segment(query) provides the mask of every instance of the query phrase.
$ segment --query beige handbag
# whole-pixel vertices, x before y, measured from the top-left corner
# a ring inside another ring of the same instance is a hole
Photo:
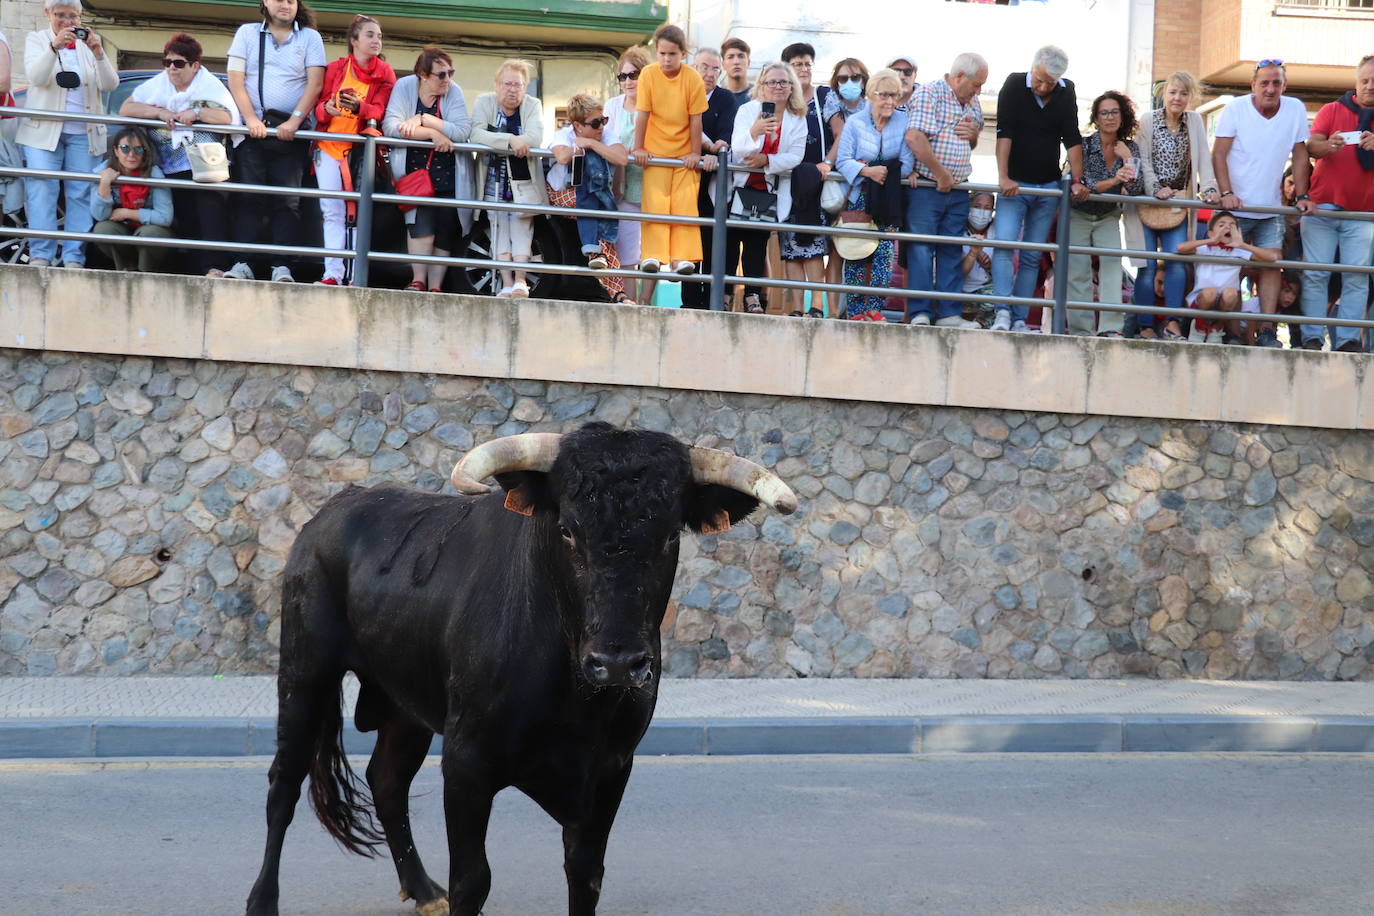
[[[226,181],[230,178],[227,149],[224,143],[217,141],[186,144],[186,149],[192,172],[193,180],[202,183],[217,183]]]

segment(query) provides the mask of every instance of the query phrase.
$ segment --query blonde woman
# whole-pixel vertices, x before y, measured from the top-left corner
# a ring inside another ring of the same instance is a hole
[[[1219,195],[1202,117],[1190,109],[1201,99],[1196,80],[1189,73],[1180,71],[1169,76],[1162,93],[1163,107],[1144,115],[1136,132],[1145,194],[1164,202],[1176,196],[1215,203]],[[1179,244],[1196,236],[1197,210],[1188,209],[1170,229],[1152,229],[1142,224],[1137,208],[1133,208],[1126,220],[1127,249],[1174,252]],[[1184,262],[1166,261],[1164,269],[1164,294],[1166,307],[1182,308],[1187,284]],[[1156,261],[1135,262],[1138,269],[1132,301],[1138,304],[1153,303]],[[1184,337],[1178,319],[1170,318],[1160,322],[1157,333],[1165,339],[1180,340]],[[1141,337],[1153,337],[1157,334],[1151,316],[1141,314],[1138,319]]]
[[[473,107],[471,141],[509,152],[510,156],[494,154],[480,157],[477,169],[477,195],[479,200],[548,205],[542,164],[528,158],[529,150],[542,145],[543,116],[541,100],[526,94],[533,68],[523,60],[506,60],[499,66],[495,79],[495,91],[478,97]],[[533,215],[510,211],[488,211],[492,256],[497,260],[528,262],[532,257]],[[525,298],[530,294],[524,271],[501,270],[502,288],[496,296],[506,298]]]
[[[763,172],[734,172],[733,186],[777,194],[777,221],[786,222],[791,210],[790,178],[792,170],[802,161],[807,145],[807,108],[799,81],[791,67],[779,61],[764,65],[752,89],[751,100],[737,110],[730,157],[736,165],[759,169]],[[743,274],[757,280],[765,278],[767,270],[767,247],[770,231],[764,223],[759,228],[742,232]],[[745,310],[755,314],[767,312],[763,291],[759,285],[747,285],[744,298]]]

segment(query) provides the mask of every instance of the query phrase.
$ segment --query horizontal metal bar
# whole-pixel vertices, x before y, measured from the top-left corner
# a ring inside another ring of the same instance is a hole
[[[112,235],[90,232],[71,232],[55,230],[42,230],[20,227],[0,226],[0,236],[78,241],[103,244],[109,243],[185,249],[221,251],[242,254],[246,257],[269,254],[295,255],[321,258],[325,257],[352,258],[355,253],[346,249],[338,250],[316,247],[255,244],[248,248],[239,243],[231,241],[220,242],[194,239],[143,237]]]

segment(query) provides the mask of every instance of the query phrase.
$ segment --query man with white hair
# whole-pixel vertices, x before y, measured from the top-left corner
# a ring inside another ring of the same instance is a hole
[[[999,93],[996,155],[1000,190],[992,238],[1003,241],[1045,242],[1058,210],[1057,197],[1020,195],[1022,189],[1056,189],[1060,175],[1060,144],[1067,150],[1074,198],[1082,199],[1087,193],[1081,182],[1083,170],[1082,146],[1074,84],[1062,76],[1069,65],[1065,51],[1049,44],[1036,51],[1030,71],[1010,73]],[[1041,252],[1021,250],[1013,271],[1013,249],[997,248],[993,256],[993,283],[996,296],[1029,297],[1035,289]],[[993,330],[1027,331],[1028,308],[997,303]]]
[[[968,219],[969,191],[954,189],[954,185],[967,181],[971,171],[971,154],[985,121],[978,96],[988,76],[988,62],[977,53],[965,52],[956,57],[947,75],[917,88],[910,105],[906,141],[916,158],[911,187],[907,192],[906,230],[919,235],[961,236]],[[906,254],[909,289],[959,293],[964,282],[961,269],[962,249],[959,244],[906,243],[903,247]],[[949,327],[972,329],[981,325],[961,318],[961,304],[948,300],[913,299],[913,324]]]

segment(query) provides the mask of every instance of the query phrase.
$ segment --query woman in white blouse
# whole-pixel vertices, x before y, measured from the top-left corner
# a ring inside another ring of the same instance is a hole
[[[805,104],[800,84],[791,67],[779,61],[767,64],[761,70],[752,91],[752,99],[737,110],[732,141],[731,158],[734,163],[762,172],[734,172],[733,179],[737,197],[743,188],[777,195],[776,217],[778,222],[786,222],[791,210],[790,174],[804,156],[808,133]],[[757,230],[743,232],[743,275],[757,279],[765,279],[767,268],[766,255],[769,231],[765,222]],[[764,313],[767,308],[759,285],[748,285],[744,300],[746,312]]]

